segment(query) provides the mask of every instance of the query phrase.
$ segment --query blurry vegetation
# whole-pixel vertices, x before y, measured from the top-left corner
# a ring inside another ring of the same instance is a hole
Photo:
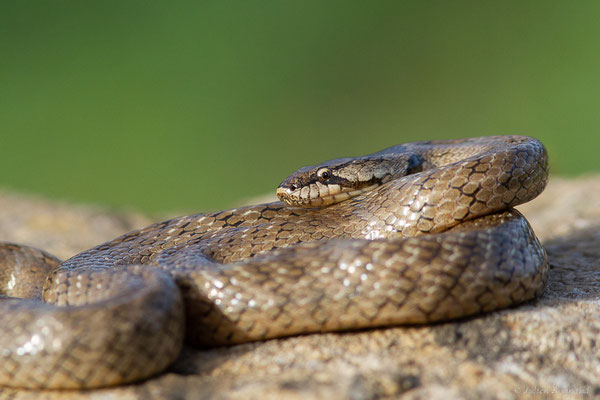
[[[204,210],[226,208],[241,199],[273,191],[281,179],[300,166],[342,156],[366,154],[405,141],[515,133],[538,136],[549,148],[554,174],[571,175],[600,170],[597,153],[600,143],[599,81],[600,61],[600,1],[531,1],[234,1],[22,1],[1,3],[0,9],[0,186],[66,199],[155,212],[176,209]]]

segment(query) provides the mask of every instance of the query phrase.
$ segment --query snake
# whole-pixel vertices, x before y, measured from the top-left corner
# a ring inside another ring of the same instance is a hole
[[[280,201],[173,218],[126,234],[62,261],[39,249],[11,243],[0,244],[0,386],[30,389],[84,389],[121,385],[153,377],[168,368],[180,354],[184,342],[199,347],[225,346],[302,334],[345,331],[431,323],[459,319],[509,307],[531,300],[543,292],[548,273],[547,254],[524,216],[512,207],[534,199],[544,188],[548,179],[548,156],[543,144],[532,137],[507,135],[450,140],[422,141],[397,145],[366,156],[336,159],[295,171],[276,188]]]

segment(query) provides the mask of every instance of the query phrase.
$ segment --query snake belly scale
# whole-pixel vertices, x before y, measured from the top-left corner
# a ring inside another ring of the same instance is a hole
[[[0,385],[24,388],[89,388],[122,384],[149,377],[165,369],[178,355],[184,340],[199,346],[225,345],[304,333],[332,331],[441,321],[499,309],[530,300],[543,291],[548,271],[546,254],[525,218],[512,207],[533,199],[544,189],[548,174],[547,154],[541,142],[525,136],[495,136],[468,139],[406,143],[357,159],[340,159],[299,170],[283,182],[277,192],[284,201],[176,218],[134,231],[61,262],[42,251],[10,243],[0,247]],[[345,190],[342,186],[353,179],[347,171],[348,163],[358,172],[353,175],[359,186]],[[399,164],[400,174],[387,173],[389,164]]]

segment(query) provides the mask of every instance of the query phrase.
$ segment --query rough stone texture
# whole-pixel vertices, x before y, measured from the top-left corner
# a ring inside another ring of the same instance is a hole
[[[430,399],[464,398],[469,399],[499,399],[583,398],[600,397],[600,224],[600,175],[570,180],[553,178],[541,197],[519,208],[528,218],[547,249],[552,267],[547,289],[540,299],[518,307],[473,318],[431,326],[401,327],[334,334],[319,334],[206,350],[186,348],[177,362],[165,373],[149,381],[123,387],[85,392],[31,392],[0,389],[0,399],[54,398],[59,399],[319,399],[383,399],[387,398]],[[149,220],[139,215],[116,214],[87,207],[60,204],[9,194],[0,194],[0,239],[36,245],[64,258],[124,232],[147,224]]]
[[[30,245],[50,252],[61,259],[65,259],[73,255],[124,233],[152,223],[150,219],[138,213],[112,212],[102,208],[89,206],[76,205],[46,200],[35,196],[28,196],[17,194],[13,192],[0,192],[0,240]]]

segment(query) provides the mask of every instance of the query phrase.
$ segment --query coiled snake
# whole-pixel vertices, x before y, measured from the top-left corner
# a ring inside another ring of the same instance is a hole
[[[204,346],[231,344],[310,332],[334,331],[401,324],[416,324],[457,318],[510,306],[533,298],[543,290],[547,274],[546,254],[525,219],[511,207],[535,198],[545,187],[548,172],[546,151],[538,140],[520,136],[498,136],[459,140],[406,143],[362,158],[334,160],[297,171],[278,187],[278,196],[292,205],[278,202],[177,218],[135,231],[81,253],[62,263],[46,253],[23,246],[3,244],[0,253],[3,296],[0,300],[0,385],[28,388],[90,388],[130,382],[161,372],[179,355],[185,333],[188,342]]]

